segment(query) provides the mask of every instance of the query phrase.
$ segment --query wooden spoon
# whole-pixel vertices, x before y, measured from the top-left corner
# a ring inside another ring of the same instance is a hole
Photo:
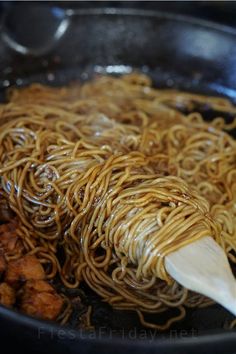
[[[181,248],[165,257],[165,266],[167,271],[175,280],[186,288],[204,295],[212,299],[223,306],[236,316],[236,281],[233,275],[226,255],[223,249],[216,243],[212,237],[204,237]]]

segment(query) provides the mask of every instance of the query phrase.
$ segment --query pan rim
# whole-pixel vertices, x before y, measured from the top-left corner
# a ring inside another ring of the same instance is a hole
[[[184,23],[192,24],[198,26],[204,27],[236,36],[236,28],[234,29],[233,27],[215,22],[214,21],[202,19],[192,16],[162,11],[156,10],[137,9],[129,8],[124,8],[120,9],[113,7],[100,8],[92,7],[94,8],[82,9],[69,9],[64,12],[69,16],[99,16],[103,15],[120,16],[148,17],[152,17],[165,19]]]
[[[43,330],[43,335],[55,336],[62,331],[65,335],[65,340],[73,334],[73,339],[77,342],[90,343],[92,342],[94,346],[106,344],[110,344],[112,339],[112,344],[116,346],[125,347],[130,346],[131,349],[137,346],[140,346],[159,349],[170,347],[169,348],[177,346],[187,348],[195,347],[195,349],[199,348],[203,345],[209,346],[210,345],[215,345],[216,341],[219,345],[221,344],[230,342],[231,345],[236,345],[236,335],[234,330],[212,330],[202,331],[202,333],[192,337],[187,335],[182,337],[177,335],[172,338],[168,338],[168,335],[164,334],[159,337],[148,339],[135,338],[135,340],[127,338],[126,336],[121,337],[115,334],[111,336],[107,335],[97,336],[96,334],[91,337],[91,332],[85,329],[76,330],[70,326],[62,325],[50,320],[44,320],[19,312],[18,310],[12,309],[0,304],[0,318],[6,318],[11,320],[16,324],[33,329],[35,334],[35,338],[40,339],[40,330]]]

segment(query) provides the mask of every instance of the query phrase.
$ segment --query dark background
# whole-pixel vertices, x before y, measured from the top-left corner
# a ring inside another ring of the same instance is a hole
[[[208,20],[231,26],[236,27],[236,1],[43,1],[46,3],[56,5],[65,8],[78,8],[101,7],[129,8],[148,9],[154,9],[166,12],[178,13]],[[22,1],[0,1],[0,8],[1,12],[5,7],[11,6],[15,3],[19,3]],[[37,3],[37,1],[32,1],[32,3]]]
[[[157,1],[153,2],[149,1],[129,1],[125,2],[109,1],[83,1],[79,2],[63,1],[62,2],[54,1],[50,3],[65,8],[79,8],[100,7],[133,8],[150,10],[154,9],[159,11],[182,14],[207,20],[234,27],[236,30],[236,2],[227,2],[223,1],[217,2],[212,1],[210,2],[170,1]],[[206,327],[210,327],[208,321],[216,328],[221,328],[222,326],[221,322],[225,315],[224,310],[220,308],[213,308],[203,316],[202,312],[198,312],[196,319],[197,323]],[[23,59],[19,56],[15,56],[12,60],[14,70],[15,70],[22,65],[23,69],[27,72],[33,72],[42,67],[33,66],[32,62],[26,60],[23,67]],[[229,74],[224,69],[225,75],[220,83],[224,82],[226,86],[227,82],[228,75],[232,86],[232,81],[234,81],[234,88],[236,80],[234,80],[235,72],[233,70],[233,63],[231,63],[231,67]],[[17,345],[23,345],[19,340],[19,334],[17,329],[14,325],[14,321],[9,321],[9,325],[11,328],[11,332],[15,332],[14,341]],[[8,2],[0,2],[0,7],[1,13],[10,6],[13,6],[15,2],[10,1]],[[53,349],[53,343],[46,343],[49,345],[44,345],[43,350],[44,353],[50,352],[52,353],[56,353]],[[78,348],[78,353],[85,353],[87,346],[83,345],[83,348]],[[101,307],[100,317],[104,322],[104,312]],[[16,84],[22,77],[26,76],[24,70],[21,77],[20,75],[16,80]],[[30,333],[25,330],[25,332],[21,331],[27,336],[27,341],[29,341]],[[191,70],[191,66],[188,61],[188,65],[185,65],[185,70]],[[118,319],[118,322],[122,324],[122,317],[117,315]],[[213,73],[209,73],[210,77],[209,78],[214,81],[214,77]],[[12,83],[10,75],[5,82]],[[0,341],[3,343],[4,336],[0,334]],[[8,342],[8,347],[11,342],[11,338],[6,338]],[[48,69],[51,76],[50,66],[49,68],[44,68],[45,73]],[[114,346],[114,352],[117,352],[115,346],[112,342],[110,347]],[[31,339],[33,344],[35,339],[33,335]],[[216,347],[213,353],[219,352]],[[33,348],[30,353],[36,353]],[[21,324],[19,324],[19,328],[23,328]],[[128,353],[128,351],[124,349],[124,353]],[[226,343],[229,348],[230,342]],[[233,351],[236,347],[232,345]],[[22,341],[24,340],[23,333],[22,335]],[[18,333],[18,343],[16,338]],[[41,351],[37,347],[38,353]],[[48,65],[49,62],[43,61]],[[219,321],[215,324],[214,320]],[[53,67],[56,64],[52,62]],[[227,63],[224,65],[230,67]],[[42,349],[43,343],[40,343]],[[3,350],[4,354],[8,352]],[[215,60],[211,63],[214,65]],[[125,322],[127,323],[127,319],[125,318]],[[222,354],[226,354],[225,350]],[[210,65],[207,61],[207,66]],[[66,353],[66,348],[63,352]],[[181,353],[188,353],[185,351]],[[203,351],[198,352],[203,353]]]
[[[53,3],[63,7],[79,8],[100,7],[108,6],[109,7],[128,8],[151,9],[155,9],[161,11],[176,13],[179,13],[217,22],[219,23],[236,27],[236,1],[60,1],[53,1]]]

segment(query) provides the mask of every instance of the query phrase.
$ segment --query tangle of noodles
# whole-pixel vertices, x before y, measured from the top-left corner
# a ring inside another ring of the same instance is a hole
[[[207,105],[217,111],[235,114],[236,109],[227,99],[202,96],[170,90],[153,89],[149,78],[140,74],[132,74],[118,78],[101,77],[82,85],[59,88],[52,88],[36,84],[24,89],[14,89],[9,92],[9,102],[0,106],[0,188],[1,194],[19,220],[18,234],[24,243],[24,253],[35,254],[46,265],[47,277],[51,280],[58,273],[64,285],[69,288],[77,288],[83,280],[107,302],[118,309],[136,310],[143,324],[153,328],[164,329],[185,316],[185,307],[207,306],[211,301],[202,296],[189,292],[170,278],[166,272],[163,261],[167,254],[194,240],[210,234],[222,246],[232,262],[236,262],[236,141],[225,131],[235,127],[235,121],[227,125],[222,117],[217,117],[210,123],[206,123],[199,112],[188,114],[181,113],[177,108],[181,107],[194,111],[195,106]],[[171,307],[178,308],[180,313],[169,319],[164,325],[152,324],[145,321],[144,313],[160,313]],[[58,255],[59,249],[64,255],[61,259]]]

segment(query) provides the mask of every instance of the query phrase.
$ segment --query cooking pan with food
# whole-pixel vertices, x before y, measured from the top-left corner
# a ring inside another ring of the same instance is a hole
[[[236,91],[236,32],[230,28],[207,22],[170,14],[137,10],[107,8],[101,9],[71,10],[61,16],[64,26],[61,30],[61,34],[52,45],[50,41],[40,50],[22,50],[26,44],[16,46],[17,36],[9,39],[11,33],[6,35],[4,26],[0,46],[1,53],[0,64],[1,71],[0,78],[1,100],[5,100],[6,90],[13,86],[25,86],[35,82],[56,86],[62,85],[77,81],[86,81],[95,75],[106,74],[118,75],[127,74],[133,71],[140,71],[152,77],[155,88],[174,88],[203,94],[226,97],[235,103]],[[66,325],[60,326],[52,322],[36,319],[5,307],[0,307],[1,341],[5,343],[9,349],[16,344],[28,351],[42,353],[46,350],[61,353],[67,351],[73,353],[91,353],[98,351],[105,353],[124,351],[128,353],[199,353],[233,353],[236,341],[236,336],[233,330],[229,329],[233,316],[216,304],[206,308],[188,309],[185,318],[164,332],[148,329],[141,326],[137,314],[129,311],[114,310],[84,284],[79,289],[67,290],[59,284],[54,284],[67,296],[81,299],[76,305],[70,322]],[[204,105],[197,107],[207,121],[222,115],[230,123],[233,118],[232,114],[214,110],[211,106]],[[91,306],[91,328],[83,328],[82,324],[86,313],[86,309]],[[47,35],[41,37],[47,39]]]

